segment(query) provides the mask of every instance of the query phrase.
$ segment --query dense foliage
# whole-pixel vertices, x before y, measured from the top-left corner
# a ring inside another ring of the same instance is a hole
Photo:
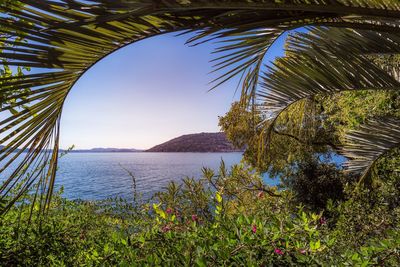
[[[157,194],[151,203],[141,201],[136,193],[134,204],[120,199],[98,202],[70,201],[56,196],[46,217],[33,217],[28,224],[30,196],[9,212],[0,223],[0,262],[6,266],[113,266],[152,266],[156,265],[179,266],[210,266],[233,265],[256,266],[343,266],[347,265],[368,266],[397,266],[400,262],[400,208],[394,203],[399,201],[399,187],[392,184],[385,184],[374,190],[365,189],[335,205],[329,202],[326,210],[319,213],[311,212],[298,203],[289,190],[279,191],[275,188],[265,186],[260,175],[244,166],[235,166],[228,172],[222,164],[218,175],[207,169],[203,169],[203,178],[198,181],[188,178],[180,185],[172,184],[164,191]]]
[[[315,210],[324,209],[328,199],[339,200],[344,198],[344,185],[359,180],[366,187],[383,180],[389,180],[398,175],[397,170],[400,163],[399,150],[394,149],[390,153],[382,154],[364,177],[359,173],[344,172],[342,164],[347,159],[338,157],[346,143],[347,133],[358,130],[361,125],[373,118],[400,118],[400,95],[398,91],[373,90],[365,91],[351,91],[339,92],[331,95],[321,94],[294,103],[279,115],[273,123],[270,132],[266,133],[263,127],[257,127],[263,119],[263,114],[251,112],[237,102],[232,104],[231,109],[220,120],[220,126],[234,145],[247,147],[243,159],[262,172],[268,172],[272,177],[279,176],[286,188],[290,188],[295,193],[297,200]],[[385,59],[385,65],[398,65],[398,57]],[[383,143],[383,134],[375,141]],[[268,135],[267,141],[264,136]]]

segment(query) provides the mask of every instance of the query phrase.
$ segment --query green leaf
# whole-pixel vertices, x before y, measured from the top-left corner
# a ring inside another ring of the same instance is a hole
[[[223,202],[222,201],[222,197],[221,193],[217,191],[215,197],[216,201],[219,203]]]

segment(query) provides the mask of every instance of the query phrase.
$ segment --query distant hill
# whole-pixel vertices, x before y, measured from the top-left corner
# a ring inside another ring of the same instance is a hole
[[[190,134],[181,136],[146,150],[146,152],[230,152],[241,151],[241,150],[234,148],[232,144],[227,140],[225,134],[221,132],[216,133],[206,133]]]

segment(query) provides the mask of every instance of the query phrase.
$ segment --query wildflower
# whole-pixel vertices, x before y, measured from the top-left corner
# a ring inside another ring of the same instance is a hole
[[[171,227],[168,225],[164,225],[161,230],[163,233],[167,232],[171,230]]]
[[[327,221],[325,221],[327,220],[323,217],[320,218],[320,223],[321,225],[325,225]]]
[[[275,249],[274,252],[279,255],[283,255],[285,253],[283,251],[279,249]]]
[[[167,214],[171,214],[173,212],[171,208],[167,208],[166,211]]]
[[[306,250],[304,249],[302,249],[299,251],[301,254],[305,254],[306,252]]]
[[[264,193],[263,191],[260,191],[257,195],[258,198],[263,198],[265,194]]]
[[[194,214],[194,215],[191,216],[193,222],[194,221],[198,221],[198,216]]]
[[[252,225],[252,232],[255,233],[256,233],[257,229],[257,226],[256,225]]]

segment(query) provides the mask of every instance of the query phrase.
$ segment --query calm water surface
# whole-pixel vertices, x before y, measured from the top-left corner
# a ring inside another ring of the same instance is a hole
[[[163,189],[171,181],[180,182],[185,176],[200,178],[202,174],[201,167],[208,167],[218,171],[220,164],[222,158],[227,168],[240,162],[242,158],[242,153],[147,153],[70,153],[66,155],[59,160],[59,169],[57,173],[56,188],[64,186],[64,197],[71,199],[99,200],[111,197],[120,197],[132,199],[133,186],[132,177],[128,174],[127,170],[135,176],[138,192],[143,194],[144,199],[150,198],[154,193]],[[272,180],[264,177],[267,184],[276,184],[277,180]],[[6,171],[0,178],[0,182],[4,180],[10,174]]]
[[[222,158],[225,162],[227,167],[240,162],[242,155],[241,153],[70,153],[60,159],[59,168],[57,179],[57,185],[64,185],[64,196],[71,199],[81,198],[82,199],[95,200],[119,196],[126,198],[132,198],[132,178],[124,168],[130,171],[136,177],[137,188],[138,192],[143,193],[143,198],[149,198],[154,193],[162,189],[171,181],[180,181],[187,176],[201,178],[201,169],[204,165],[217,171]]]

